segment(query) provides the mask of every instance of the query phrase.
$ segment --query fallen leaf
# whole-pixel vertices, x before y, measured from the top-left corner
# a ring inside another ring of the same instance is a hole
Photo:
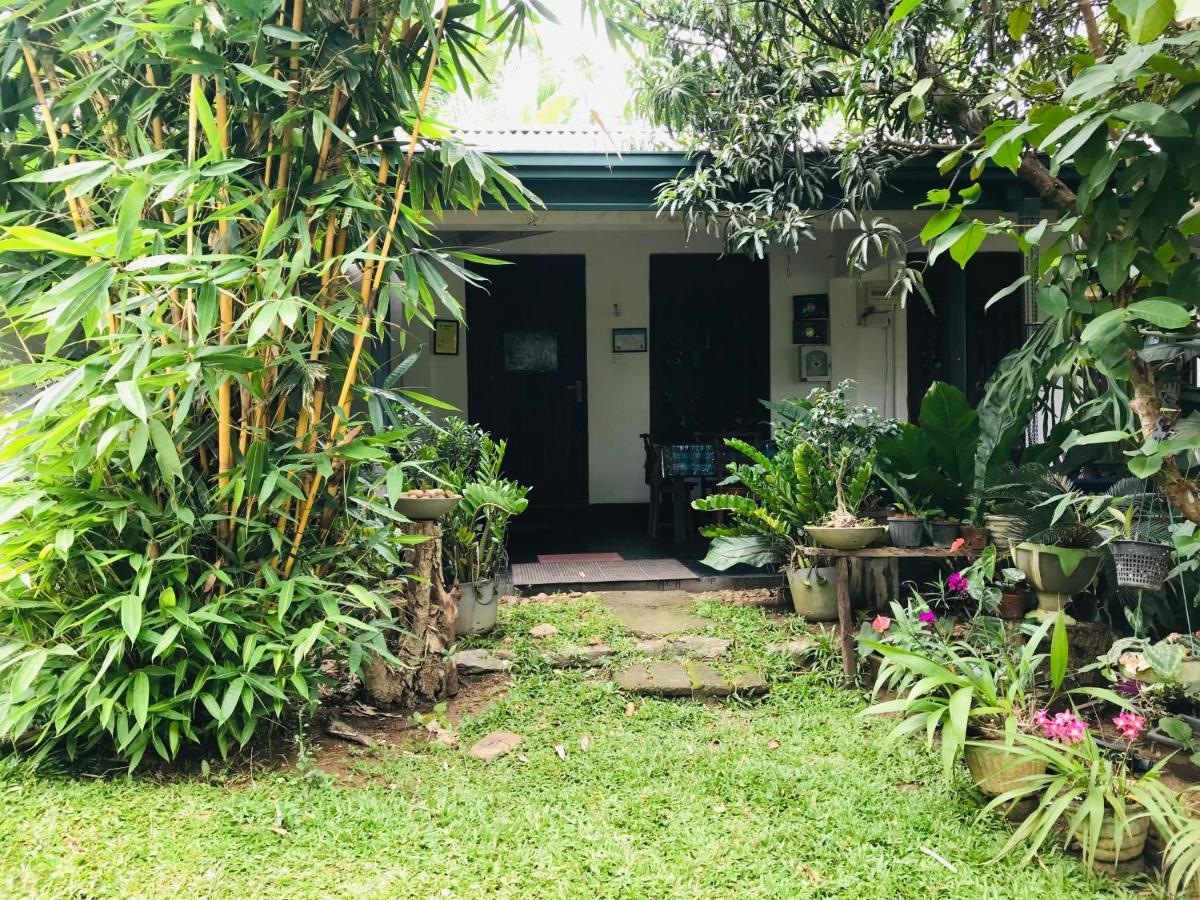
[[[522,763],[527,763],[528,759],[527,755],[523,753],[519,753],[516,758]]]
[[[801,864],[800,867],[804,874],[813,882],[819,882],[822,880],[820,875],[816,870],[809,866]]]
[[[633,702],[629,702],[626,707],[625,714],[627,717],[631,717],[635,715],[637,711],[637,705]]]
[[[555,753],[561,758],[559,759],[566,760],[567,756],[565,746],[561,744],[555,744],[554,749]]]
[[[580,749],[585,752],[589,749],[590,745],[590,737],[587,735],[583,735],[579,740]]]
[[[767,743],[767,750],[773,750],[778,749],[781,745],[780,741],[773,739]]]

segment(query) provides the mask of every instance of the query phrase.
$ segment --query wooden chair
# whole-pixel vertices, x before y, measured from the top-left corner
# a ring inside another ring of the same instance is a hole
[[[663,454],[662,446],[655,443],[649,433],[643,433],[639,435],[643,442],[645,453],[645,481],[650,491],[649,510],[647,528],[649,537],[655,538],[661,525],[660,514],[663,500],[670,496],[670,486],[665,477]]]

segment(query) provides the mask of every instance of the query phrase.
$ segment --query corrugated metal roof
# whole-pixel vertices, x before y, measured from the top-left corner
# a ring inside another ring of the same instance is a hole
[[[532,125],[525,126],[469,128],[455,130],[455,138],[481,150],[497,153],[559,153],[584,152],[617,154],[654,151],[677,152],[682,149],[678,141],[671,137],[666,130],[647,126],[616,126],[607,128],[591,125]]]

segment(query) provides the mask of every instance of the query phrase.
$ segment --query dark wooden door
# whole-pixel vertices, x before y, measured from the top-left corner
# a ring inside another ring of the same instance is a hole
[[[982,398],[987,381],[1003,358],[1024,340],[1024,294],[1019,289],[985,309],[985,305],[993,295],[1022,275],[1022,258],[1018,253],[986,252],[973,256],[964,271],[946,254],[925,271],[925,284],[933,304],[932,311],[918,295],[909,299],[907,308],[909,417],[915,421],[923,395],[934,381],[944,381],[960,388],[973,405]],[[917,257],[909,261],[918,265],[923,258]]]
[[[507,258],[511,265],[479,267],[479,274],[489,281],[484,287],[467,288],[468,361],[468,417],[508,443],[504,474],[531,487],[530,502],[539,506],[583,505],[588,502],[587,402],[585,320],[585,257],[581,255],[520,255]]]
[[[658,254],[650,256],[650,432],[658,441],[690,441],[697,435],[714,435],[764,431],[767,415],[759,400],[769,398],[769,276],[766,262],[738,255]]]

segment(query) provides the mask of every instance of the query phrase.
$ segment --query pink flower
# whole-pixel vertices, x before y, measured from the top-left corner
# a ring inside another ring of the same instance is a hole
[[[889,617],[882,615],[877,615],[870,625],[876,633],[882,633],[888,630],[892,621]]]
[[[955,572],[950,575],[947,581],[947,589],[952,592],[958,593],[962,593],[966,591],[968,586],[967,578],[960,572]]]
[[[927,610],[919,614],[918,621],[924,624],[931,624],[936,620],[936,616],[934,612],[930,610]]]
[[[1127,741],[1132,742],[1138,739],[1147,724],[1145,718],[1129,711],[1123,711],[1112,720],[1122,735]]]
[[[965,539],[960,537],[954,540],[949,549],[951,553],[957,553],[965,544]]]
[[[1042,730],[1046,737],[1067,744],[1075,744],[1084,738],[1087,725],[1070,711],[1061,712],[1051,717],[1048,710],[1043,709],[1034,714],[1034,723]]]

